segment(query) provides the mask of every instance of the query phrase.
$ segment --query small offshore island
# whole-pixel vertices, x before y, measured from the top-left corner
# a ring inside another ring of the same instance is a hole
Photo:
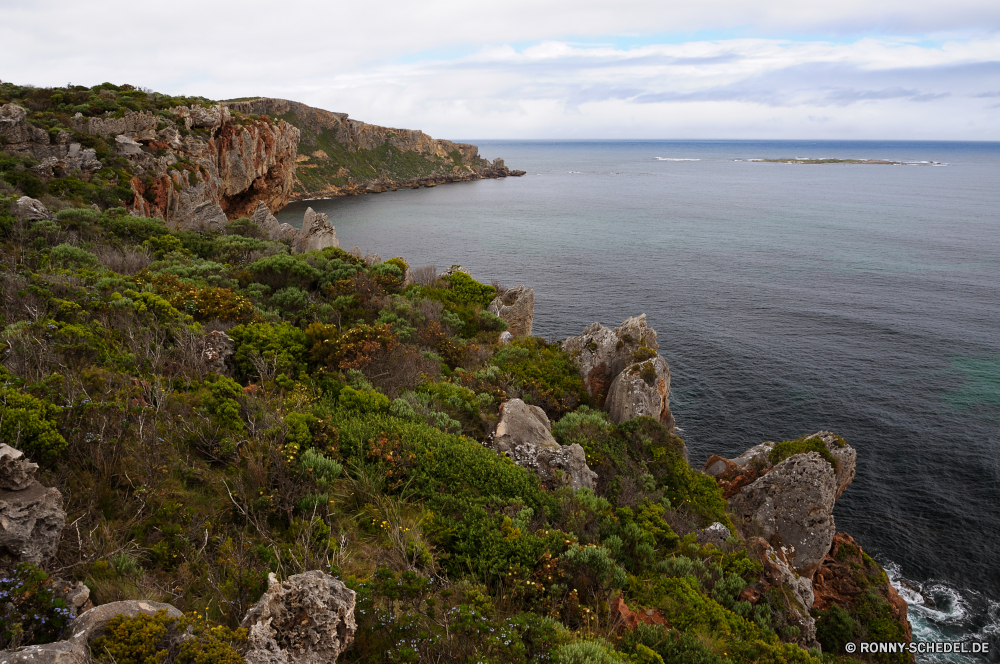
[[[343,249],[326,216],[306,209],[301,230],[277,222],[273,212],[299,194],[349,195],[386,188],[518,174],[464,146],[351,122],[278,99],[221,103],[160,95],[126,85],[41,89],[1,84],[0,94],[0,645],[4,663],[262,664],[444,661],[585,664],[914,662],[906,605],[880,566],[834,523],[833,505],[854,480],[857,451],[828,430],[754,446],[732,460],[715,455],[693,468],[671,413],[669,353],[641,311],[612,328],[596,322],[559,344],[533,336],[534,293],[531,287],[481,283],[459,265],[443,270]],[[847,654],[846,643],[892,643],[892,652]]]

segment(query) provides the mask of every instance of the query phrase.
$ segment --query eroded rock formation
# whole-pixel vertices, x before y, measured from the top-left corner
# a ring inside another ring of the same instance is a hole
[[[492,301],[488,308],[489,313],[498,316],[507,323],[510,334],[515,337],[530,336],[532,331],[534,304],[534,296],[533,289],[522,285],[509,289]]]
[[[645,314],[629,318],[613,330],[596,322],[586,327],[580,336],[568,338],[563,344],[563,349],[573,355],[589,394],[602,404],[613,420],[618,423],[643,415],[657,419],[672,430],[675,423],[669,407],[670,373],[668,364],[658,353],[657,332],[648,326]]]
[[[542,408],[526,404],[520,399],[512,399],[501,405],[501,416],[493,437],[492,445],[495,450],[508,456],[519,465],[535,472],[546,487],[553,488],[568,485],[576,489],[585,487],[593,489],[598,475],[587,466],[585,450],[578,444],[562,446],[552,437],[550,423]]]
[[[164,219],[172,229],[218,230],[227,220],[250,215],[260,201],[275,211],[290,201],[295,180],[295,160],[300,131],[288,123],[265,118],[236,120],[224,104],[209,108],[180,106],[172,109],[172,122],[152,113],[125,111],[124,117],[74,117],[74,132],[105,137],[113,143],[117,155],[129,160],[135,176],[129,184],[135,195],[130,209],[137,214]],[[43,161],[34,170],[43,178],[75,173],[84,178],[103,167],[95,152],[72,140],[72,133],[63,130],[54,137],[26,122],[26,110],[12,103],[0,107],[0,137],[6,151],[32,156]]]
[[[269,574],[269,589],[249,611],[241,624],[248,629],[248,651],[244,657],[249,664],[328,664],[336,661],[340,654],[352,643],[356,627],[354,613],[356,593],[330,575],[316,570],[292,576],[280,584],[273,574]]]
[[[336,235],[334,226],[330,224],[326,214],[316,212],[310,207],[305,211],[301,230],[297,229],[286,223],[279,223],[264,203],[260,201],[251,218],[272,240],[285,241],[289,242],[293,251],[300,253],[315,250],[321,250],[328,247],[339,247],[339,242]]]
[[[302,139],[298,150],[294,200],[384,192],[401,187],[431,187],[449,182],[523,175],[523,171],[510,170],[499,157],[491,162],[480,156],[477,146],[433,138],[418,130],[382,127],[350,119],[347,114],[327,111],[284,99],[260,98],[254,100],[226,103],[229,109],[243,113],[285,118],[301,130]],[[383,155],[387,151],[391,154],[388,159]],[[345,152],[353,157],[344,159]]]
[[[55,551],[65,524],[62,495],[57,489],[44,487],[34,477],[37,465],[29,461],[20,451],[3,444],[0,448],[0,550],[4,550],[17,560],[40,564],[52,557]]]

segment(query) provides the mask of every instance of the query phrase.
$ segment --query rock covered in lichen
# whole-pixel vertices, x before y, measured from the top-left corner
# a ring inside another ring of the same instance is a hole
[[[534,290],[523,285],[523,284],[505,291],[491,302],[488,308],[489,313],[499,317],[508,325],[508,330],[513,337],[531,336],[533,322],[534,300]]]

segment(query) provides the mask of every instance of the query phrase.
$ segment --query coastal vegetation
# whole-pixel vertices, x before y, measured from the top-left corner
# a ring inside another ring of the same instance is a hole
[[[765,577],[765,566],[743,538],[701,541],[698,534],[715,523],[737,532],[717,480],[690,468],[683,441],[663,423],[645,416],[614,424],[588,393],[573,357],[558,344],[527,335],[500,343],[507,323],[485,310],[500,291],[459,270],[412,269],[403,258],[362,257],[333,247],[298,254],[244,217],[213,231],[171,230],[162,220],[131,215],[118,197],[129,163],[107,152],[106,174],[77,186],[72,173],[45,180],[29,175],[33,160],[4,154],[0,199],[0,441],[22,451],[39,466],[42,483],[61,492],[67,518],[54,558],[43,567],[0,559],[0,649],[65,638],[72,619],[49,573],[85,583],[94,604],[133,599],[167,602],[186,616],[123,616],[110,622],[94,656],[107,662],[238,662],[247,637],[239,622],[268,588],[268,580],[321,569],[357,592],[357,632],[343,662],[461,661],[656,664],[671,662],[830,662],[844,659],[840,652],[809,651],[797,644],[796,604]],[[559,444],[580,444],[597,479],[594,488],[553,488],[488,445],[504,403],[517,398],[544,411]],[[72,117],[148,109],[168,120],[170,105],[204,103],[110,84],[42,91],[3,84],[1,98],[33,106],[32,123],[49,131],[74,131]],[[873,591],[855,604],[820,615],[820,640],[835,647],[849,636],[900,637],[883,599]],[[805,439],[775,446],[772,461],[823,447]],[[865,556],[857,565],[872,589],[884,582],[881,570]],[[46,213],[22,215],[19,200],[28,193],[41,199]],[[632,359],[644,363],[656,354],[642,347]],[[103,139],[72,133],[95,146]]]

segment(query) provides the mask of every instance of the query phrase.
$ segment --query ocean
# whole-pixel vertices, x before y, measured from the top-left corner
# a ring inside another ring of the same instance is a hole
[[[363,196],[292,203],[277,218],[299,226],[306,206],[329,215],[343,247],[407,259],[411,266],[464,264],[479,281],[530,285],[536,292],[534,334],[555,340],[578,334],[594,320],[613,327],[632,314],[646,313],[672,372],[671,407],[696,467],[714,453],[732,457],[758,442],[786,440],[823,429],[842,434],[858,451],[857,477],[835,506],[836,524],[884,566],[909,603],[916,639],[991,641],[991,656],[947,661],[1000,661],[1000,174],[1000,143],[928,142],[694,141],[469,141],[528,175]],[[907,165],[765,163],[760,158],[884,159]]]

